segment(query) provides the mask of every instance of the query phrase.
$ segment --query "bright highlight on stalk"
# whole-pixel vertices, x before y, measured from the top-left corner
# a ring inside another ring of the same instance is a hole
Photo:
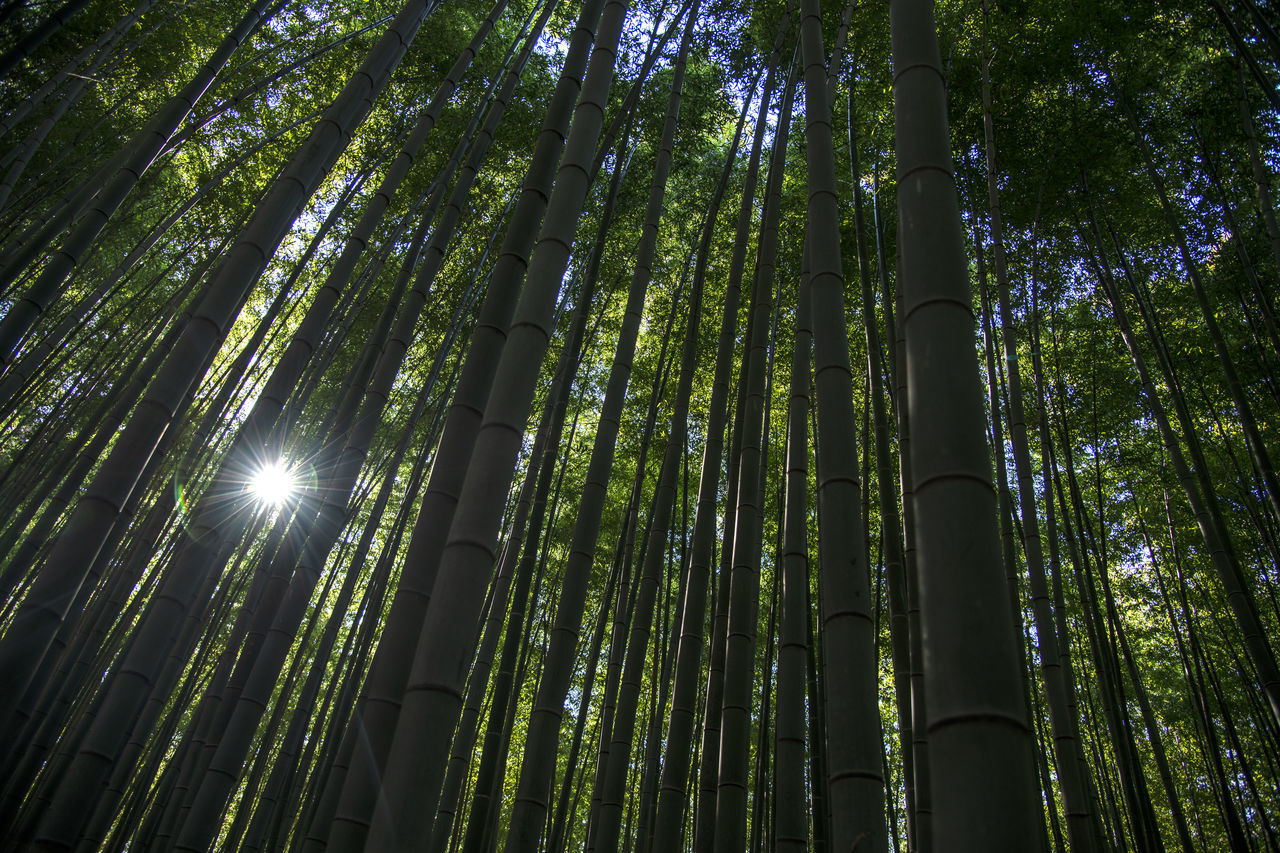
[[[259,501],[274,506],[279,506],[288,500],[296,492],[296,480],[292,471],[280,462],[266,464],[251,476],[248,489]]]

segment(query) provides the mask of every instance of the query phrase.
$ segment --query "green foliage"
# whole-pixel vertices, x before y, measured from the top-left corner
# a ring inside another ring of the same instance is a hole
[[[1174,802],[1191,814],[1194,842],[1205,849],[1227,849],[1229,807],[1246,814],[1252,844],[1278,819],[1276,724],[1099,278],[1090,210],[1103,230],[1103,252],[1171,413],[1175,395],[1186,404],[1188,423],[1174,420],[1179,446],[1204,452],[1192,463],[1220,504],[1224,527],[1270,642],[1280,635],[1280,526],[1145,160],[1163,179],[1267,451],[1280,452],[1280,353],[1267,328],[1280,261],[1267,230],[1238,103],[1238,65],[1250,57],[1274,83],[1268,37],[1250,23],[1245,2],[1230,12],[1247,26],[1250,56],[1239,56],[1209,6],[1185,2],[937,3],[955,171],[972,257],[977,240],[990,244],[981,65],[989,57],[997,167],[1035,484],[1042,516],[1052,504],[1077,720],[1097,794],[1125,811],[1120,791],[1138,769],[1150,789],[1159,833],[1175,846]],[[284,4],[219,73],[18,351],[24,384],[1,406],[2,541],[54,535],[151,376],[130,373],[182,326],[211,271],[398,8],[388,1]],[[579,7],[561,3],[539,42],[500,124],[366,457],[337,545],[312,600],[226,818],[224,841],[242,831],[264,791],[264,774],[285,758],[284,724],[302,714],[312,748],[297,761],[294,802],[310,806],[334,752],[385,619],[422,496],[409,500],[419,460],[432,464],[441,425],[514,201],[517,201]],[[148,521],[177,483],[192,502],[207,486],[409,130],[489,10],[488,2],[443,3],[430,18],[322,184],[293,219],[189,399],[84,612],[104,615],[97,672],[109,671],[151,602],[170,549],[187,521],[181,508]],[[578,649],[583,653],[597,611],[612,612],[608,578],[629,552],[634,571],[667,436],[692,263],[740,111],[777,137],[777,99],[766,117],[757,87],[785,12],[793,19],[780,52],[784,80],[799,13],[783,0],[704,6],[689,63],[650,289],[620,432]],[[534,404],[545,405],[556,359],[600,230],[606,229],[588,336],[574,378],[558,465],[558,503],[542,534],[546,552],[518,687],[499,832],[514,794],[527,727],[631,273],[672,80],[680,23],[672,23],[677,3],[639,2],[627,24],[604,124],[622,129],[605,152],[575,238],[563,303]],[[155,5],[124,36],[82,95],[49,129],[0,214],[0,269],[198,70],[244,11],[243,4],[200,2]],[[319,344],[313,366],[287,401],[285,423],[261,441],[289,457],[320,465],[362,354],[387,343],[372,338],[436,183],[533,8],[519,1],[501,16],[369,240],[354,283]],[[837,77],[833,122],[855,412],[869,407],[849,147],[856,144],[874,292],[896,289],[896,174],[889,11],[885,4],[855,4]],[[219,661],[235,661],[236,620],[253,595],[254,566],[274,544],[266,512],[229,549],[166,711],[127,782],[129,810],[115,828],[126,842],[171,783]],[[762,691],[782,512],[787,376],[807,228],[804,125],[797,107],[783,178],[773,329],[752,761],[770,751]],[[741,149],[713,226],[695,358],[698,359],[673,535],[642,690],[660,739],[669,710],[657,705],[687,562],[719,327],[747,158]],[[865,477],[867,550],[878,602],[880,699],[894,820],[908,825],[879,505],[869,458]],[[95,0],[0,83],[0,115],[9,115],[133,5]],[[582,774],[582,791],[569,820],[581,846],[588,813],[606,667],[598,669],[591,706],[581,707],[583,665],[570,692],[555,775]],[[1273,205],[1280,119],[1244,71],[1244,108],[1251,117]],[[1064,822],[1042,682],[1028,675],[1049,776],[1043,801],[1054,821]],[[76,71],[12,128],[0,146],[13,153],[53,115]],[[1117,767],[1120,734],[1108,725],[1115,682],[1139,767]],[[0,52],[44,18],[52,3],[14,6]],[[735,361],[741,359],[765,168],[749,240]],[[0,287],[0,313],[15,310],[47,251]],[[888,363],[892,471],[898,472],[900,398]],[[21,566],[0,618],[9,632],[31,576]],[[310,257],[303,257],[330,211],[353,185],[355,197]],[[308,671],[327,688],[314,707],[300,707],[292,690]],[[579,766],[569,766],[569,726],[585,713],[588,736]],[[655,37],[678,27],[646,79],[636,79]],[[823,2],[824,39],[830,53],[844,4]],[[614,170],[626,169],[611,222],[602,221]],[[391,498],[379,516],[369,496],[389,468]],[[1042,411],[1062,482],[1041,455]],[[1034,622],[1025,581],[1014,595],[1029,627]],[[343,579],[353,576],[367,596],[339,599]],[[50,353],[25,363],[50,333],[64,329]],[[1173,774],[1166,791],[1157,758],[1156,735]],[[1131,648],[1137,676],[1119,661],[1120,635]],[[864,423],[855,424],[861,453],[875,447]],[[766,803],[771,780],[760,777],[752,802]],[[631,762],[636,780],[647,760],[636,742]],[[292,815],[283,831],[295,840],[307,829]],[[393,447],[411,429],[408,453],[393,462]],[[102,428],[99,455],[76,462]],[[1039,663],[1039,640],[1029,628],[1028,659]],[[605,634],[602,661],[626,636]],[[892,307],[881,299],[871,308],[884,324]],[[640,86],[630,115],[622,114],[628,90]],[[516,484],[534,442],[531,422]]]

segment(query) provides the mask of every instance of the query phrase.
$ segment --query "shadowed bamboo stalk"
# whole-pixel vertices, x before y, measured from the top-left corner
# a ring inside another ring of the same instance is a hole
[[[67,0],[39,25],[21,39],[0,57],[0,79],[7,78],[18,65],[52,36],[58,32],[65,24],[88,4],[89,0]]]
[[[5,170],[0,182],[0,212],[7,211],[11,194],[21,179],[30,161],[59,120],[92,88],[91,83],[96,83],[98,74],[126,33],[148,9],[155,0],[144,0],[129,16],[122,21],[109,33],[110,37],[90,63],[84,69],[82,74],[74,74],[75,78],[53,109],[44,117],[37,127],[27,133],[20,144],[5,156]],[[5,326],[0,323],[0,342],[4,339]],[[4,345],[0,344],[0,353]]]
[[[1273,258],[1277,266],[1280,266],[1280,225],[1277,220],[1270,187],[1270,177],[1262,159],[1242,68],[1236,63],[1237,81],[1237,101],[1249,153],[1251,169],[1259,208],[1262,216]]]
[[[1191,253],[1185,231],[1171,201],[1163,178],[1156,167],[1149,142],[1139,126],[1134,112],[1121,93],[1119,99],[1130,129],[1140,150],[1148,177],[1154,187],[1168,226],[1177,245],[1180,259],[1214,349],[1248,449],[1264,485],[1274,517],[1280,520],[1280,479],[1277,475],[1267,445],[1260,432],[1257,420],[1240,379],[1231,350],[1227,346],[1202,278],[1199,265]],[[1273,686],[1268,695],[1273,715],[1280,723],[1280,695]]]
[[[810,403],[811,329],[812,308],[807,276],[802,272],[798,289],[787,420],[785,506],[781,560],[782,600],[778,660],[775,748],[776,760],[774,850],[800,853],[809,849],[808,813],[804,782],[806,758],[805,673],[809,648],[807,622],[809,575],[808,546],[808,427]]]
[[[694,705],[702,646],[709,577],[710,550],[713,544],[715,494],[723,451],[729,366],[737,320],[738,287],[727,290],[719,339],[707,423],[707,438],[695,512],[694,531],[686,564],[676,646],[671,708],[667,742],[664,753],[652,839],[654,850],[671,849],[679,836],[687,803],[687,786],[692,759],[687,744],[695,732]],[[694,273],[694,287],[705,277],[716,218],[735,161],[748,109],[744,103],[699,246]],[[753,162],[758,164],[760,148],[753,147]]]
[[[565,270],[588,185],[588,171],[599,135],[626,9],[625,2],[607,1],[565,146],[565,156],[547,206],[546,222],[530,257],[525,283],[497,368],[482,423],[475,436],[473,459],[466,471],[456,513],[440,557],[440,566],[410,672],[382,787],[387,807],[374,815],[366,850],[412,850],[428,836],[448,757],[449,742],[461,710],[464,669],[472,651],[470,645],[494,565],[494,544],[549,338],[556,296]],[[527,826],[515,814],[511,824],[539,836],[545,812],[545,794],[535,822]],[[543,672],[543,686],[553,690],[555,675]],[[537,751],[533,742],[526,744],[526,761]],[[608,431],[602,416],[597,437]]]
[[[793,60],[784,91],[770,159],[755,276],[750,302],[750,332],[746,341],[740,380],[742,430],[738,459],[738,486],[733,525],[734,535],[728,573],[720,579],[728,585],[728,621],[726,638],[713,850],[720,853],[747,848],[747,812],[752,694],[755,666],[761,552],[763,547],[762,448],[767,436],[766,403],[770,321],[777,261],[782,179],[798,69]]]
[[[1018,657],[1020,640],[1012,625],[1002,567],[981,386],[973,340],[974,321],[947,128],[944,78],[930,3],[923,0],[894,0],[890,10],[894,69],[902,310],[909,396],[905,403],[910,413],[912,486],[917,538],[934,835],[953,851],[1033,850],[1039,843],[1032,733],[1025,718]]]
[[[306,726],[310,711],[325,681],[327,660],[337,639],[342,620],[354,595],[356,583],[362,576],[360,569],[369,550],[385,509],[390,501],[400,465],[414,436],[414,427],[425,411],[428,401],[433,399],[424,388],[419,394],[392,455],[365,528],[357,547],[333,610],[333,614],[326,626],[296,708],[285,735],[281,751],[274,763],[243,839],[244,850],[264,849],[263,840],[273,825],[277,826],[284,819],[286,803],[284,796],[289,774],[296,772],[294,761],[307,731]],[[238,815],[248,810],[247,803],[241,803]]]
[[[211,85],[238,47],[268,20],[266,13],[273,0],[257,0],[187,85],[161,108],[150,122],[122,147],[117,155],[103,170],[104,184],[93,186],[94,198],[81,209],[70,211],[62,227],[74,224],[70,233],[31,286],[0,323],[0,367],[8,366],[20,341],[78,266],[85,254],[175,130]],[[21,261],[12,263],[5,268],[0,287],[8,286],[43,247],[34,244]],[[3,204],[3,195],[0,191],[0,208]]]
[[[177,404],[198,379],[203,364],[216,349],[250,289],[306,201],[342,151],[403,56],[426,15],[430,0],[415,0],[404,8],[386,35],[375,46],[262,203],[212,279],[209,290],[157,373],[140,405],[68,521],[19,617],[21,629],[5,634],[0,662],[6,683],[25,686],[83,579],[83,567],[98,554],[161,438],[170,427]],[[33,849],[66,850],[110,766],[105,759],[116,750],[102,748],[95,743],[77,756],[76,772],[68,775],[42,825]],[[127,665],[113,682],[104,710],[93,722],[93,735],[114,743],[149,690],[147,667],[132,670]],[[176,619],[155,621],[154,636],[134,648],[148,647],[149,656],[168,644]],[[174,601],[177,616],[186,610],[184,602]]]
[[[1139,347],[1103,253],[1097,250],[1093,256],[1097,260],[1099,276],[1121,333],[1139,376],[1145,398],[1170,457],[1174,472],[1187,498],[1211,561],[1219,577],[1228,604],[1240,627],[1248,654],[1258,672],[1263,692],[1274,716],[1280,694],[1280,678],[1273,650],[1260,620],[1256,605],[1222,520],[1216,497],[1212,490],[1202,491],[1173,429],[1162,399],[1157,395],[1146,359]],[[1197,461],[1197,470],[1203,474],[1203,454],[1183,402],[1174,396],[1175,411],[1183,427],[1189,451]],[[1102,240],[1091,208],[1088,217],[1099,248]],[[1166,382],[1176,388],[1172,376],[1165,375]],[[1148,334],[1155,335],[1144,313]],[[1161,367],[1167,369],[1167,364],[1160,358]]]
[[[589,52],[594,41],[604,0],[584,4],[524,182],[489,282],[443,430],[438,451],[410,540],[403,570],[372,665],[361,703],[345,734],[343,753],[350,765],[336,764],[327,784],[340,792],[332,795],[333,811],[318,810],[302,849],[315,852],[330,843],[342,849],[356,849],[363,843],[382,781],[417,640],[430,601],[445,538],[452,519],[507,330],[519,293],[519,286],[544,213]]]
[[[162,236],[212,190],[220,186],[223,180],[251,157],[282,137],[317,117],[320,111],[315,111],[252,144],[244,152],[232,159],[217,173],[179,205],[165,220],[155,226],[117,266],[114,270],[76,303],[56,326],[24,348],[21,357],[11,362],[0,376],[0,412],[7,412],[43,368],[54,367],[48,356],[70,348],[64,345],[80,326],[115,292],[127,282],[127,275],[135,271],[139,263]]]
[[[109,50],[108,45],[114,46],[119,37],[120,29],[130,27],[135,23],[138,16],[154,5],[154,0],[143,0],[133,13],[102,34],[99,38],[70,59],[38,89],[0,118],[0,139],[8,134],[64,84],[68,77],[83,76],[79,70],[83,68],[85,63],[96,56],[100,51]]]
[[[505,74],[495,75],[494,84],[505,75],[504,85],[494,98],[483,127],[475,138],[467,162],[456,183],[431,240],[414,285],[385,340],[360,412],[355,418],[315,527],[310,532],[280,612],[249,678],[256,690],[241,697],[227,728],[237,736],[225,738],[220,745],[200,790],[203,822],[197,822],[194,810],[175,849],[201,851],[213,840],[216,816],[236,779],[277,672],[304,617],[311,590],[345,520],[345,505],[391,393],[392,388],[414,336],[414,331],[468,201],[470,191],[525,64],[541,30],[527,38],[525,49]],[[384,336],[375,332],[371,341],[381,341]],[[474,125],[464,136],[464,142],[474,131]]]
[[[889,416],[885,407],[885,370],[875,316],[875,300],[871,279],[871,259],[866,245],[862,179],[854,117],[854,84],[849,85],[848,111],[851,173],[853,183],[855,236],[862,297],[861,310],[867,354],[868,387],[875,446],[876,486],[881,521],[880,530],[889,603],[889,630],[900,749],[908,823],[908,846],[918,848],[918,835],[915,823],[917,792],[912,717],[910,633],[907,614],[908,582],[904,555],[903,532],[893,472],[893,457],[890,449]],[[886,321],[893,315],[886,295],[885,307]]]
[[[643,668],[649,643],[654,606],[666,554],[666,545],[676,493],[676,470],[683,448],[696,356],[696,335],[702,299],[701,279],[694,282],[681,356],[681,367],[668,435],[655,488],[655,501],[649,517],[649,539],[631,621],[618,704],[615,714],[593,848],[604,853],[613,853],[618,849],[625,785],[628,774]],[[693,0],[675,64],[673,79],[646,212],[646,233],[639,250],[636,278],[649,278],[670,167],[688,55],[693,40],[700,2]]]
[[[475,790],[461,849],[467,851],[483,848],[497,814],[493,802],[506,745],[503,741],[508,705],[518,700],[518,691],[511,689],[522,644],[528,643],[523,630],[529,583],[539,559],[539,542],[550,542],[550,530],[544,526],[548,495],[556,462],[571,385],[580,367],[585,346],[584,335],[599,282],[600,266],[626,166],[630,132],[628,128],[617,150],[608,196],[602,212],[596,240],[588,260],[581,285],[544,410],[544,418],[555,418],[555,427],[543,449],[543,472],[519,572],[523,588],[518,588],[508,622],[500,663],[492,691],[493,695],[487,728],[476,772]],[[562,465],[557,480],[557,498],[564,469]],[[602,312],[592,332],[593,338],[603,317]],[[608,607],[601,607],[601,620]]]
[[[878,852],[887,849],[882,737],[879,718],[873,610],[864,541],[865,535],[853,403],[853,385],[846,323],[836,176],[831,121],[831,103],[827,84],[819,7],[815,0],[802,3],[802,57],[804,69],[807,158],[807,229],[812,298],[816,411],[817,501],[821,546],[819,554],[829,793],[834,850],[865,849]]]
[[[172,421],[178,403],[201,375],[201,367],[218,348],[251,288],[307,200],[344,149],[403,55],[426,15],[432,0],[411,0],[387,33],[375,46],[264,199],[210,281],[208,291],[158,370],[145,396],[74,510],[14,623],[0,644],[0,669],[5,683],[19,686],[9,697],[25,688],[80,585],[84,582],[84,569],[96,557],[132,492],[140,486],[140,475]],[[83,810],[82,798],[91,797],[98,786],[87,780],[68,789],[66,819],[51,819],[50,826],[58,826],[60,836]],[[152,648],[165,646],[170,633],[169,624],[158,625]],[[108,716],[95,719],[105,734],[117,728],[122,721]],[[0,708],[0,718],[7,723],[13,700],[8,698]],[[123,720],[133,717],[132,709],[119,705],[117,712]],[[84,758],[98,765],[99,758]]]
[[[48,721],[45,728],[56,728],[64,723],[65,703],[86,684],[110,623],[119,616],[120,610],[137,583],[150,554],[146,543],[156,540],[174,508],[177,497],[174,489],[166,488],[150,510],[144,529],[153,533],[139,537],[138,546],[125,562],[125,570],[114,573],[94,610],[73,607],[73,612],[84,612],[81,622],[88,628],[77,641],[62,652],[63,667],[48,686],[47,693],[36,705],[22,704],[17,709],[18,719],[31,718],[37,723],[41,715]],[[218,395],[208,407],[178,468],[179,472],[199,470],[197,459],[204,451],[219,422],[228,417],[227,406],[240,385],[251,359],[258,357],[269,332],[283,310],[291,287],[328,231],[339,218],[359,185],[359,179],[349,187],[315,235],[287,281],[280,288],[254,333],[228,371]],[[121,405],[128,405],[142,389],[139,384],[135,393],[122,394]],[[66,627],[54,641],[53,651],[58,652]],[[187,481],[188,476],[174,475],[177,482]],[[138,502],[142,496],[136,492],[131,501]],[[83,597],[89,589],[87,584],[80,590]],[[119,524],[112,535],[124,532]],[[138,376],[150,375],[150,371],[143,369]],[[69,479],[79,484],[80,478],[73,475]],[[157,359],[163,355],[162,347],[156,354]]]
[[[1258,312],[1268,341],[1271,345],[1270,359],[1264,358],[1263,369],[1274,383],[1274,374],[1270,372],[1269,363],[1280,357],[1280,331],[1270,297],[1261,282],[1243,236],[1247,233],[1238,222],[1229,196],[1221,181],[1213,156],[1208,148],[1203,136],[1193,124],[1191,130],[1200,150],[1204,169],[1216,194],[1242,270],[1253,294]],[[1248,311],[1248,306],[1242,298],[1242,304]],[[1274,225],[1274,211],[1271,211],[1272,223]]]
[[[989,45],[989,19],[986,1],[982,5],[984,54],[982,64],[983,120],[992,251],[1008,385],[1009,429],[1017,480],[1023,544],[1041,669],[1053,736],[1058,775],[1072,853],[1085,853],[1096,850],[1092,828],[1092,809],[1081,774],[1082,766],[1076,721],[1070,710],[1074,705],[1074,684],[1067,681],[1062,662],[1071,650],[1058,638],[1046,575],[1023,398],[1023,385],[1006,257],[1003,219],[999,193],[990,71],[992,49]]]

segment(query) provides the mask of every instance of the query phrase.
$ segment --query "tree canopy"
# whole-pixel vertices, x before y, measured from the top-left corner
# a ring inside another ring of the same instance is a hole
[[[1280,484],[1271,455],[1280,447],[1280,224],[1280,17],[1270,0],[891,0],[890,4],[803,0],[421,0],[312,4],[289,0],[2,0],[0,10],[0,835],[12,850],[727,851],[1280,851]]]

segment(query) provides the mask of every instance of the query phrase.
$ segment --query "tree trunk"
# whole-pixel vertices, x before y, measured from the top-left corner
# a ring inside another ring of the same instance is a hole
[[[995,497],[985,443],[985,417],[972,338],[973,318],[945,113],[944,78],[930,6],[915,0],[895,0],[891,8],[894,65],[898,72],[894,86],[902,283],[910,411],[912,484],[918,547],[926,687],[934,833],[953,850],[1030,849],[1038,845],[1039,810],[1033,799],[1033,736],[1024,717],[1017,637],[1007,609],[1008,592],[1001,573]]]
[[[809,260],[814,317],[813,330],[817,433],[816,437],[818,518],[821,535],[819,583],[822,590],[822,633],[829,788],[834,850],[848,850],[859,844],[874,852],[887,849],[882,741],[876,687],[878,679],[869,571],[865,561],[865,524],[861,511],[862,495],[856,447],[848,334],[846,324],[837,189],[828,92],[818,2],[803,0],[802,49],[806,98],[806,121]]]
[[[460,710],[461,662],[469,658],[469,644],[493,567],[493,546],[501,515],[548,339],[556,292],[564,271],[587,188],[586,172],[598,138],[626,7],[622,2],[608,2],[601,20],[600,34],[583,81],[583,91],[566,144],[566,156],[547,207],[546,224],[530,259],[525,285],[497,368],[485,418],[475,436],[474,462],[468,467],[458,502],[459,512],[442,549],[439,572],[414,659],[385,775],[384,790],[389,808],[376,814],[366,847],[383,850],[409,849],[428,833],[447,758],[448,742]],[[525,825],[538,839],[546,801],[545,793],[534,807],[538,818]],[[565,691],[554,675],[543,672],[543,686],[551,696]],[[540,768],[532,736],[524,754],[531,768]],[[608,433],[603,415],[598,438]],[[523,825],[516,815],[512,826]]]

